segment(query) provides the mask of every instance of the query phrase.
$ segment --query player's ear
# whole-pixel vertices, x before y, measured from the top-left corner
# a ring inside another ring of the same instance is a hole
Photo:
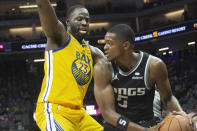
[[[124,51],[125,50],[126,50],[130,49],[131,45],[129,41],[125,41],[123,44]]]
[[[68,19],[66,19],[66,24],[67,26],[70,25],[70,20]]]

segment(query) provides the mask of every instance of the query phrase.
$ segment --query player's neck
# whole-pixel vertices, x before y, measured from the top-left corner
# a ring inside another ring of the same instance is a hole
[[[82,44],[83,38],[75,34],[74,35],[72,34],[75,38],[75,40],[76,38],[78,42],[82,45],[83,43]]]
[[[116,61],[116,62],[120,68],[124,71],[130,71],[136,64],[139,58],[140,54],[138,53],[132,52],[128,52],[130,53],[127,53],[119,59]]]
[[[84,43],[82,43],[83,39],[83,38],[76,34],[74,36],[81,45]]]
[[[73,35],[71,36],[74,36],[76,40],[77,38],[77,40],[80,44],[84,44],[82,42],[83,40],[84,39],[77,34],[73,32],[72,31],[69,27],[68,29],[68,32]]]

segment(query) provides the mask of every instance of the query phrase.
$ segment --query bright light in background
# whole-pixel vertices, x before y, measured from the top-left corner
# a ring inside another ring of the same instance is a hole
[[[39,6],[35,5],[22,5],[24,6],[19,6],[20,10],[21,9],[33,8],[37,8]],[[50,4],[53,6],[57,6],[56,2],[55,4]]]
[[[195,41],[191,42],[189,42],[188,45],[194,45],[195,43]]]
[[[149,0],[144,0],[144,3],[149,3],[151,1]]]
[[[111,24],[107,22],[103,22],[101,23],[90,23],[90,28],[96,28],[101,27],[105,27],[110,25]]]
[[[104,39],[100,39],[96,42],[99,44],[105,44],[105,40]]]
[[[167,52],[170,54],[171,54],[174,52],[172,51]]]
[[[32,27],[25,27],[21,28],[10,28],[9,31],[11,33],[21,32],[25,32],[32,31]],[[41,31],[42,29],[42,27],[36,27],[37,32],[38,31]]]
[[[170,47],[166,47],[164,48],[160,48],[159,51],[162,51],[170,49],[168,48]]]
[[[163,55],[166,55],[166,52],[164,52]]]
[[[182,10],[175,11],[168,13],[165,14],[166,17],[171,17],[179,15],[183,15],[182,14],[184,11],[184,9],[180,9]]]
[[[35,59],[32,61],[37,62],[44,62],[46,60],[44,59]]]
[[[86,110],[94,110],[95,109],[95,105],[87,105],[86,108]]]

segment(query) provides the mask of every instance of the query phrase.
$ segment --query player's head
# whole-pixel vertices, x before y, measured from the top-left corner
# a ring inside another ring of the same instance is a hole
[[[67,12],[67,16],[66,21],[68,31],[78,39],[81,39],[87,35],[89,30],[89,18],[90,18],[88,10],[83,6],[81,5],[76,5],[71,7],[70,7]]]
[[[133,49],[134,45],[134,41],[135,37],[134,32],[131,28],[131,27],[125,24],[119,24],[112,27],[112,28],[108,30],[105,36],[105,43],[106,41],[104,48],[106,55],[106,56],[108,59],[109,60],[113,60],[118,58],[121,57],[122,54],[129,51],[129,52]]]

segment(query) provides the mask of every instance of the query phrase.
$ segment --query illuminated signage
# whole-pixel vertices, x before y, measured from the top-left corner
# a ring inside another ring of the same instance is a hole
[[[153,38],[161,37],[162,36],[166,36],[172,34],[179,33],[177,32],[182,32],[186,31],[186,26],[180,26],[182,27],[178,27],[170,29],[158,31],[154,31],[151,33],[135,37],[135,41],[139,41],[146,40]]]
[[[135,40],[136,42],[152,39],[161,37],[170,35],[179,33],[189,31],[196,30],[197,28],[197,20],[193,20],[195,21],[190,21],[186,23],[182,24],[178,24],[172,27],[163,28],[157,29],[159,30],[155,30],[148,32],[147,32],[140,34],[136,35]]]
[[[21,47],[22,50],[26,50],[35,49],[41,49],[46,47],[46,44],[23,44]]]
[[[197,23],[194,23],[193,27],[196,28],[197,28]]]
[[[97,108],[96,110],[96,105],[84,105],[84,107],[86,111],[89,115],[99,115],[100,113],[100,112]]]
[[[182,26],[182,27],[175,28],[167,30],[166,30],[159,32],[158,31],[158,36],[163,36],[175,33],[180,32],[182,32],[186,30],[186,26]]]
[[[138,41],[145,40],[153,38],[153,34],[145,34],[147,35],[143,35],[136,37],[135,36],[135,41]]]
[[[3,42],[5,43],[0,43],[0,52],[10,52],[11,50],[11,43],[7,42]]]
[[[0,50],[4,50],[5,49],[5,45],[4,44],[0,44]]]

